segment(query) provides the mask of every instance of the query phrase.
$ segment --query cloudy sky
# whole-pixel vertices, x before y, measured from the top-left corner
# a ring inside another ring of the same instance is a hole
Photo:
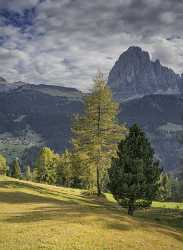
[[[0,76],[5,78],[9,81],[24,81],[32,83],[41,83],[56,84],[68,86],[73,86],[85,90],[91,86],[92,80],[98,68],[102,70],[106,76],[111,68],[122,52],[132,45],[140,46],[151,53],[152,59],[160,59],[163,64],[172,68],[178,73],[183,72],[183,33],[182,29],[183,17],[183,0],[0,0]]]

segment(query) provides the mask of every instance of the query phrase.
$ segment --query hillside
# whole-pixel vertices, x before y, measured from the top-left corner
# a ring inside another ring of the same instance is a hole
[[[26,84],[18,87],[14,87],[5,92],[6,91],[0,92],[0,151],[5,154],[10,161],[16,157],[27,159],[33,159],[39,147],[46,145],[52,148],[58,152],[62,151],[69,146],[70,134],[70,127],[74,113],[81,112],[82,106],[81,102],[82,94],[81,92],[75,89],[56,86],[38,85],[34,85]]]
[[[182,135],[183,125],[182,117],[183,107],[183,100],[182,96],[178,95],[162,95],[151,95],[140,98],[127,101],[121,104],[121,110],[119,116],[120,121],[124,121],[130,126],[135,123],[139,124],[144,130],[147,134],[155,150],[156,156],[161,162],[161,166],[168,170],[173,170],[180,165],[180,159],[182,158],[183,144],[179,142]]]
[[[88,197],[81,193],[81,190],[75,189],[70,189],[16,180],[8,177],[0,177],[0,205],[1,209],[0,218],[0,249],[5,250],[33,250],[37,249],[54,250],[105,250],[126,250],[130,249],[153,250],[173,250],[171,249],[180,250],[183,248],[183,236],[182,238],[183,229],[182,218],[183,206],[179,203],[179,209],[173,209],[177,204],[165,204],[155,203],[156,208],[144,211],[138,211],[133,219],[127,216],[126,210],[120,209],[109,194],[104,198]],[[157,208],[161,206],[170,207],[169,209],[163,208]]]
[[[52,148],[57,152],[61,152],[66,148],[70,146],[71,132],[71,126],[74,113],[81,113],[83,107],[82,98],[83,94],[75,89],[55,86],[39,85],[27,85],[20,86],[15,89],[0,93],[0,149],[1,153],[5,154],[10,161],[16,157],[22,158],[25,164],[31,164],[37,152],[39,147],[46,145]],[[179,163],[179,159],[182,154],[182,148],[177,139],[177,134],[182,128],[182,120],[183,100],[181,96],[177,95],[150,95],[135,99],[126,101],[121,104],[119,118],[120,122],[126,123],[130,126],[134,123],[140,124],[148,135],[151,140],[157,156],[161,161],[162,166],[169,170],[174,170]]]

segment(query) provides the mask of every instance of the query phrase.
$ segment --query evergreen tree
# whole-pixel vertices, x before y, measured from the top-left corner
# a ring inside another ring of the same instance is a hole
[[[70,186],[72,186],[72,177],[73,179],[72,170],[72,154],[67,150],[65,150],[65,151],[60,157],[57,168],[57,183],[61,185],[69,187]]]
[[[7,162],[5,157],[4,156],[0,154],[0,175],[6,175],[8,170]]]
[[[155,197],[159,189],[159,184],[160,170],[157,162],[154,161],[154,153],[151,147],[149,142],[145,136],[144,132],[135,124],[130,128],[129,133],[125,140],[121,141],[118,146],[117,157],[113,157],[111,167],[109,170],[109,188],[112,193],[114,197],[120,204],[128,207],[128,214],[132,215],[135,209],[142,206],[142,207],[150,205],[152,201]]]
[[[78,167],[80,166],[84,172],[86,178],[85,179],[90,181],[89,185],[97,188],[98,195],[100,195],[103,183],[105,179],[107,173],[107,169],[110,165],[111,158],[115,151],[117,142],[119,142],[124,135],[123,132],[125,132],[125,128],[118,125],[116,117],[118,113],[118,104],[112,100],[112,94],[105,81],[102,74],[99,72],[94,81],[94,86],[91,93],[87,95],[84,101],[84,114],[80,116],[76,116],[72,129],[73,135],[72,141],[74,154],[78,157],[80,163]]]
[[[12,164],[11,176],[15,178],[20,179],[21,177],[21,172],[20,163],[18,159],[15,159]]]
[[[43,147],[40,151],[37,159],[35,165],[36,173],[36,177],[39,182],[44,182],[50,184],[54,184],[56,181],[56,174],[58,161],[59,157],[49,148],[47,147]]]
[[[31,180],[32,179],[32,175],[30,167],[31,166],[27,166],[25,170],[25,176],[26,180]]]
[[[164,201],[171,197],[171,184],[170,179],[167,173],[163,172],[162,172],[160,176],[160,183],[159,196],[160,200],[163,200]]]

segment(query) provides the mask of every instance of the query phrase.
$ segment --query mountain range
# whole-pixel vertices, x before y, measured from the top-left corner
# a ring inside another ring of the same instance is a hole
[[[178,139],[182,132],[183,100],[183,77],[172,70],[161,65],[160,60],[152,61],[149,54],[138,47],[131,47],[121,55],[109,73],[108,82],[114,97],[120,104],[119,120],[129,126],[136,122],[141,125],[150,139],[155,150],[156,156],[160,161],[162,166],[169,171],[175,170],[179,163],[183,150],[183,146]],[[71,131],[70,131],[73,115],[76,113],[81,113],[83,109],[83,97],[85,94],[76,89],[42,84],[34,85],[21,82],[12,83],[8,83],[5,79],[0,77],[0,152],[5,154],[10,162],[15,156],[21,158],[24,164],[31,164],[40,147],[46,145],[52,148],[57,152],[61,152],[66,148],[70,146]]]

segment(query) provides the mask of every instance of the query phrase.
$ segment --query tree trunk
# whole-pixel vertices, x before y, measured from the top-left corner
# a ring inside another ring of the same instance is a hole
[[[100,196],[101,194],[100,182],[99,171],[99,167],[97,163],[97,174],[96,172],[97,176],[97,195]]]
[[[98,149],[97,164],[97,174],[96,172],[97,176],[97,195],[100,196],[101,194],[100,179],[100,169],[99,171],[100,166],[101,158],[100,160],[101,156],[100,153],[100,149]],[[98,141],[97,139],[98,146],[101,145],[100,136],[100,132],[101,134],[100,130],[101,114],[101,108],[100,104],[101,105],[99,101],[98,110],[98,114],[97,129],[97,133]]]
[[[128,215],[133,216],[134,211],[135,209],[134,204],[134,200],[132,199],[130,199],[128,209]]]

